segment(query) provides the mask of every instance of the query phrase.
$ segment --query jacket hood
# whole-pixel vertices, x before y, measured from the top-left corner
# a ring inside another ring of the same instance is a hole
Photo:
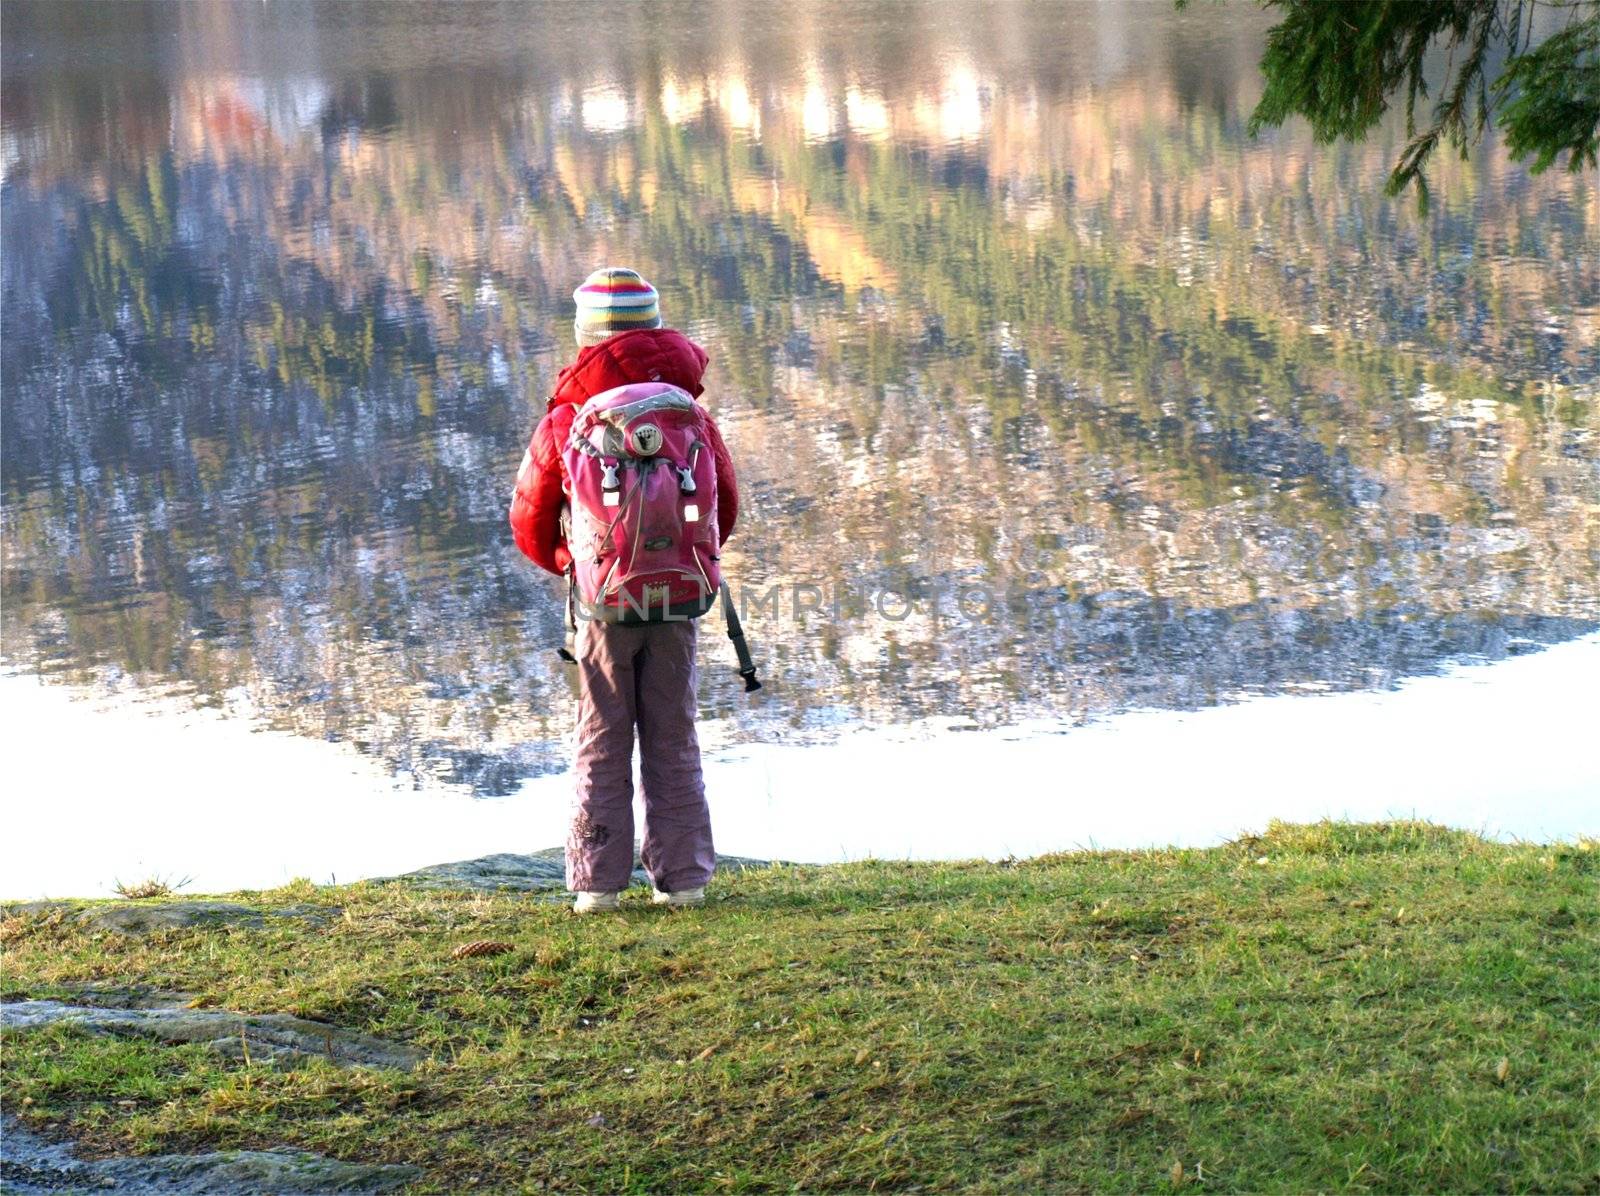
[[[581,350],[575,360],[560,373],[547,407],[551,410],[563,405],[580,405],[595,395],[619,386],[645,381],[663,381],[678,387],[698,398],[704,391],[702,378],[708,359],[707,351],[675,329],[659,328],[626,331]]]

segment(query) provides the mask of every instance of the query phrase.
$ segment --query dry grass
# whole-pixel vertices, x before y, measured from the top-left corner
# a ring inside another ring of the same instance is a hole
[[[175,881],[155,876],[131,883],[115,880],[112,887],[114,892],[125,899],[137,900],[174,897],[179,890],[188,885],[192,880],[188,877]]]

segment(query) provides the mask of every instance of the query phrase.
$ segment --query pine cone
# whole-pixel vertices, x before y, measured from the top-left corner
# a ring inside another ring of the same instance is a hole
[[[459,960],[481,956],[499,955],[514,950],[513,944],[491,940],[477,940],[457,946],[451,953],[452,959]]]

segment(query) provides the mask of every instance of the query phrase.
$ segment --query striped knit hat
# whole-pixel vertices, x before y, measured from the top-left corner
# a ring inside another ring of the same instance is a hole
[[[662,327],[657,290],[636,272],[628,268],[608,267],[593,272],[573,294],[577,307],[575,326],[576,341],[581,347],[597,344],[614,334],[632,329]]]

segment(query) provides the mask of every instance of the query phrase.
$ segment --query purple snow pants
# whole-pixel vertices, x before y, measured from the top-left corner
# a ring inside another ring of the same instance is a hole
[[[638,729],[645,819],[641,859],[657,890],[671,892],[704,886],[713,873],[714,857],[709,809],[705,799],[695,721],[696,706],[695,623],[688,620],[629,626],[588,620],[579,625],[576,646],[580,686],[576,754],[577,792],[565,854],[567,886],[574,891],[618,892],[629,886],[633,864],[632,760],[635,725]]]

